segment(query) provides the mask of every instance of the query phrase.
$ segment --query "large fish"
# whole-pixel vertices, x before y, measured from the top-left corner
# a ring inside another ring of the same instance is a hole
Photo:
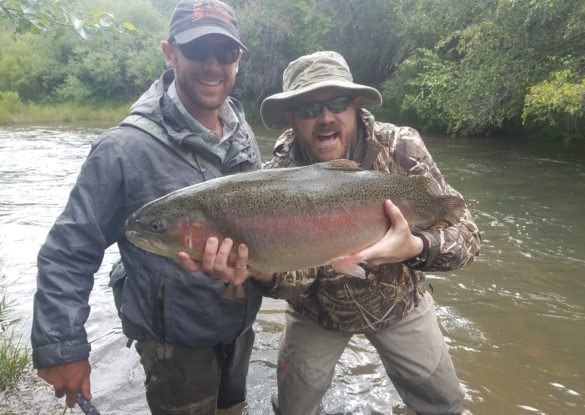
[[[411,176],[363,170],[356,163],[346,160],[336,160],[303,167],[262,170],[218,178],[178,190],[145,205],[130,216],[126,223],[126,236],[134,244],[150,252],[174,258],[178,251],[186,251],[193,259],[200,259],[207,239],[212,236],[220,238],[231,237],[236,244],[245,243],[249,249],[249,268],[264,273],[291,271],[330,264],[341,273],[365,278],[365,271],[357,264],[348,264],[340,259],[371,245],[382,237],[389,227],[389,221],[384,212],[383,203],[388,198],[400,208],[409,224],[425,228],[459,222],[466,203],[459,197],[441,194],[433,190],[432,181],[422,176]]]

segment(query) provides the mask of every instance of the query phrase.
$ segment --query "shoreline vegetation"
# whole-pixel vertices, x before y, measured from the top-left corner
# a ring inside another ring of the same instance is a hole
[[[236,9],[242,39],[248,48],[241,61],[234,95],[245,105],[250,124],[259,124],[257,109],[264,98],[282,90],[282,74],[288,63],[302,55],[324,49],[337,51],[345,57],[357,82],[379,89],[383,97],[383,106],[374,112],[386,121],[415,128],[422,133],[467,137],[506,136],[526,136],[560,142],[585,142],[585,4],[584,0],[516,1],[478,2],[474,0],[447,0],[432,2],[425,0],[369,0],[366,8],[351,0],[225,0]],[[123,117],[127,111],[116,112],[143,93],[167,67],[159,45],[168,35],[168,18],[177,0],[128,0],[123,2],[85,0],[57,2],[11,0],[0,5],[0,124],[102,120],[112,124]]]
[[[15,92],[0,92],[0,126],[15,126],[37,124],[49,125],[73,123],[78,124],[83,122],[102,124],[113,127],[126,116],[135,99],[130,100],[126,102],[82,103],[75,102],[47,103],[23,102]],[[262,125],[259,109],[247,104],[243,102],[247,122],[253,125]]]
[[[106,127],[113,127],[126,117],[131,106],[136,100],[125,102],[89,103],[84,104],[75,102],[47,103],[22,102],[15,93],[0,93],[0,126],[23,126],[35,124],[40,124],[48,126],[72,123],[76,124],[102,125]],[[253,126],[263,126],[259,111],[259,104],[256,108],[243,102],[247,122]]]
[[[11,303],[6,297],[1,285],[0,286],[0,413],[5,414],[12,414],[6,410],[4,401],[7,395],[11,395],[13,391],[32,369],[31,355],[29,347],[15,328],[19,320],[18,316],[13,316],[11,312]],[[2,265],[0,261],[0,284],[6,277],[1,268]]]
[[[16,333],[14,326],[19,320],[10,315],[10,304],[3,295],[0,299],[0,394],[15,386],[24,374],[27,367],[31,362],[30,352],[29,348]],[[3,275],[0,275],[0,279],[2,279]]]
[[[21,102],[18,97],[4,98],[2,93],[0,93],[0,126],[14,126],[36,124],[51,125],[67,123],[79,123],[88,122],[101,124],[102,123],[113,126],[120,121],[127,115],[131,102],[119,103],[85,104],[70,102],[61,103],[43,104],[34,103],[30,102],[26,103]]]

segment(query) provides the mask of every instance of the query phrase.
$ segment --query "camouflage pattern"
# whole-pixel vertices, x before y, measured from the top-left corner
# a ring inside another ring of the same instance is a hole
[[[446,271],[459,268],[472,261],[479,252],[481,239],[478,229],[468,209],[466,209],[461,221],[455,225],[422,230],[412,226],[412,232],[423,239],[428,247],[428,257],[425,263],[412,268],[402,263],[385,264],[377,266],[365,266],[367,276],[364,280],[335,273],[329,266],[276,274],[274,287],[268,295],[277,298],[286,299],[297,312],[329,329],[360,333],[385,329],[403,318],[415,307],[426,291],[424,271]],[[359,112],[361,132],[352,145],[352,159],[360,164],[361,168],[410,175],[423,175],[429,177],[442,193],[462,196],[446,183],[417,131],[413,129],[375,121],[373,115],[362,108]],[[292,167],[312,164],[296,139],[292,130],[287,130],[277,140],[271,161],[264,168]]]

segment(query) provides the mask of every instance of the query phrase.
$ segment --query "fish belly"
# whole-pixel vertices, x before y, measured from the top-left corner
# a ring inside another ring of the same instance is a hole
[[[255,270],[269,273],[295,270],[326,265],[336,258],[352,254],[372,244],[381,238],[388,229],[389,223],[383,211],[383,205],[381,201],[379,206],[352,206],[341,209],[308,213],[299,212],[298,214],[284,217],[252,218],[238,220],[234,225],[240,236],[238,242],[246,243],[250,252],[249,266]]]

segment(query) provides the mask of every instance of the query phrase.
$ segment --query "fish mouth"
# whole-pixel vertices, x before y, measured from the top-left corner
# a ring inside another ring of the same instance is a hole
[[[145,236],[145,235],[137,231],[133,230],[127,230],[125,233],[126,238],[133,244],[142,249],[152,253],[161,255],[162,253],[166,251],[164,243],[159,239],[152,235]]]

